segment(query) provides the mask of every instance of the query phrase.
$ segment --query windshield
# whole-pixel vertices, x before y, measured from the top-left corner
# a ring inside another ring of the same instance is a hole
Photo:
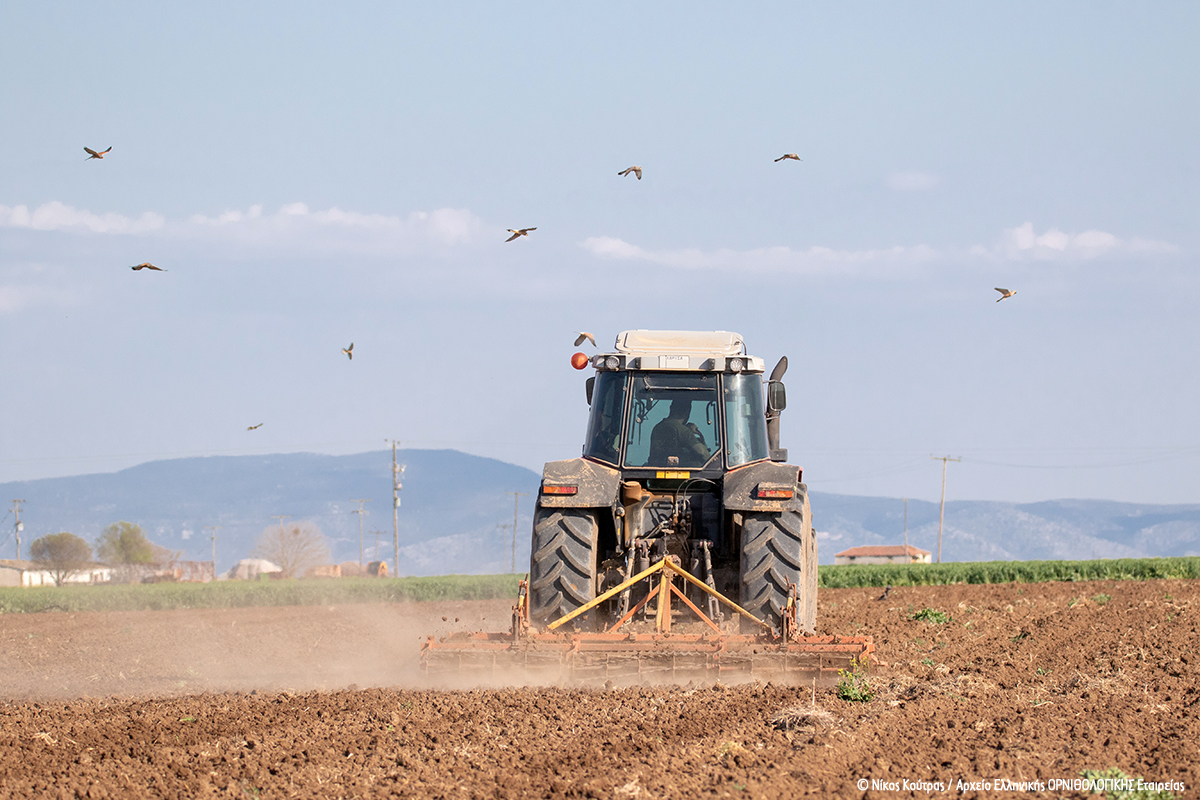
[[[761,376],[755,373],[729,374],[724,377],[724,389],[726,429],[728,448],[727,460],[730,467],[768,458],[765,420],[763,408]]]
[[[593,392],[589,424],[583,454],[616,465],[618,461],[623,408],[625,396],[626,375],[618,372],[599,372]]]
[[[717,451],[717,375],[639,373],[632,377],[633,388],[630,424],[624,465],[631,467],[701,467],[707,464]]]

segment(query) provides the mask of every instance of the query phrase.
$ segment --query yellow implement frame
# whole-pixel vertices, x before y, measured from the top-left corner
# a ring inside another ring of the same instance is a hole
[[[625,623],[653,597],[657,594],[659,600],[656,615],[656,630],[665,633],[670,633],[671,623],[670,597],[672,593],[677,596],[699,616],[701,620],[719,633],[719,628],[710,618],[699,610],[672,582],[673,575],[679,575],[682,579],[715,598],[739,614],[759,625],[766,631],[770,631],[771,626],[684,570],[675,557],[669,556],[600,595],[579,608],[550,623],[547,630],[553,631],[638,583],[657,573],[663,573],[657,592],[652,591],[630,611],[605,631],[611,633]]]

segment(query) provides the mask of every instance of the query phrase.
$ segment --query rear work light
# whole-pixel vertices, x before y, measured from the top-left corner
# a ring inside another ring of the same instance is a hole
[[[573,495],[577,494],[577,485],[556,485],[544,484],[542,488],[542,493],[549,495]]]
[[[794,489],[790,487],[760,485],[756,488],[755,495],[757,499],[791,499],[794,495]]]

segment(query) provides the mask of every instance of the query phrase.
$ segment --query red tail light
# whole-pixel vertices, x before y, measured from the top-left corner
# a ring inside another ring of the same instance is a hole
[[[794,489],[791,487],[787,487],[775,485],[767,485],[761,484],[756,487],[755,493],[755,497],[759,499],[791,499],[794,495]]]
[[[542,489],[542,494],[553,495],[573,495],[577,494],[577,486],[573,485],[559,485],[543,484]]]

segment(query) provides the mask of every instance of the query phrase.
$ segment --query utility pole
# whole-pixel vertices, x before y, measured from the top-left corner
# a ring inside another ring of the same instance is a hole
[[[351,512],[359,515],[360,529],[360,556],[359,561],[360,573],[363,566],[363,551],[364,547],[363,530],[363,515],[367,513],[363,509],[363,503],[372,501],[369,499],[360,499],[351,500],[359,504],[359,508]]]
[[[393,576],[398,578],[399,574],[398,514],[400,503],[399,491],[402,487],[400,477],[407,466],[397,464],[397,450],[398,440],[391,440],[385,439],[385,442],[391,441],[392,449],[393,496],[394,548],[394,567]]]
[[[21,539],[20,535],[24,528],[24,526],[19,517],[20,509],[19,504],[27,502],[22,499],[12,499],[15,521],[14,525],[16,542],[16,557],[19,562],[21,555]]]
[[[502,539],[503,537],[503,533],[507,531],[510,527],[511,523],[501,523],[496,525],[496,528],[502,532]]]
[[[373,529],[374,541],[372,561],[380,561],[379,554],[379,537],[382,532],[377,529]]]
[[[284,532],[283,520],[291,517],[291,515],[272,515],[272,519],[273,518],[279,519],[280,523],[281,537]]]
[[[210,539],[211,539],[212,551],[213,579],[215,580],[217,575],[216,564],[216,548],[215,544],[217,537],[215,532],[224,526],[205,526],[205,529],[211,530]]]
[[[946,476],[947,461],[952,461],[961,462],[961,457],[953,458],[947,455],[939,457],[930,455],[932,460],[943,460],[943,466],[942,481],[941,504],[939,518],[937,563],[941,563],[941,553],[942,535],[944,515]]]
[[[510,494],[514,496],[514,521],[512,525],[512,552],[511,573],[516,574],[515,563],[515,545],[518,522],[519,496],[528,496],[529,493],[519,492],[505,492],[505,494]]]

